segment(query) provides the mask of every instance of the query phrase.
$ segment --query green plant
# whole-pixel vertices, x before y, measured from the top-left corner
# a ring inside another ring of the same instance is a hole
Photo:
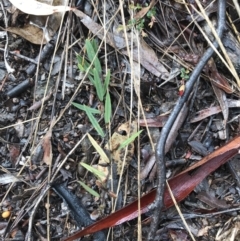
[[[184,80],[188,80],[189,78],[189,70],[184,68],[181,68],[180,72],[181,71],[180,77]]]
[[[94,86],[96,88],[96,92],[99,100],[104,103],[104,120],[106,124],[110,122],[111,116],[111,100],[108,88],[110,81],[110,70],[107,70],[104,80],[103,79],[103,73],[100,61],[97,55],[98,47],[96,40],[91,40],[87,39],[85,43],[85,47],[87,55],[88,60],[84,57],[80,55],[77,55],[78,63],[78,67],[81,71],[86,73],[90,81]],[[94,116],[94,114],[100,114],[101,112],[92,108],[76,103],[71,103],[76,107],[81,110],[85,111],[90,121],[100,136],[104,137],[104,133],[97,120]]]
[[[145,8],[138,4],[136,5],[130,5],[130,10],[131,8],[134,12],[138,12],[137,13],[134,18],[129,20],[128,23],[128,27],[130,27],[135,26],[138,31],[142,32],[145,26],[145,23],[148,23],[148,26],[152,27],[155,21],[156,12],[156,8],[146,4]]]
[[[122,142],[118,149],[121,149],[125,147],[134,141],[136,137],[137,137],[141,134],[142,130],[141,130],[137,132],[132,135],[126,140]]]
[[[100,183],[102,183],[102,180],[106,179],[106,177],[105,173],[104,173],[93,167],[85,163],[80,163],[80,165],[81,165],[96,176]],[[96,197],[100,197],[100,195],[95,191],[84,183],[80,181],[78,181],[81,186],[88,192],[92,195]]]
[[[82,162],[80,162],[81,167],[82,166],[90,172],[95,175],[98,180],[101,184],[101,186],[105,186],[104,185],[103,183],[105,179],[106,181],[107,176],[105,173],[99,170],[98,169],[87,164]],[[101,159],[108,163],[110,162],[107,156],[103,150],[98,144],[92,137],[90,134],[87,134],[89,139],[91,143],[99,154]],[[99,197],[99,194],[95,191],[85,184],[83,182],[79,181],[80,185],[88,192],[94,196]]]
[[[98,198],[101,196],[95,191],[84,183],[80,181],[78,181],[81,186],[88,192],[92,195]]]
[[[156,16],[156,9],[157,8],[153,7],[147,12],[147,15],[146,13],[147,18],[151,19]]]
[[[106,178],[106,175],[102,172],[95,168],[85,163],[80,163],[82,166],[92,173],[100,180],[102,179],[100,178]]]

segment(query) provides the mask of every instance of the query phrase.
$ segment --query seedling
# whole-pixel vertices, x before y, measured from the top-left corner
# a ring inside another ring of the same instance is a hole
[[[92,195],[98,198],[101,196],[95,191],[84,183],[80,181],[78,181],[81,186],[88,192]]]
[[[136,28],[139,32],[143,32],[145,25],[146,21],[151,29],[155,21],[156,12],[156,8],[146,4],[145,8],[138,4],[135,7],[135,5],[130,5],[130,9],[131,9],[135,12],[137,12],[137,17],[128,21],[128,27],[130,27],[135,26]],[[150,19],[150,23],[149,21]]]
[[[78,63],[78,67],[82,72],[86,72],[89,79],[96,89],[96,92],[99,100],[104,103],[105,108],[104,109],[104,120],[106,124],[110,122],[111,116],[111,100],[108,88],[109,88],[110,78],[110,71],[108,69],[105,77],[103,82],[101,62],[97,56],[98,47],[97,43],[94,39],[92,40],[87,39],[85,43],[85,47],[88,59],[87,61],[83,56],[77,55]],[[71,103],[76,107],[84,111],[87,115],[90,121],[100,136],[104,137],[104,132],[100,126],[97,120],[94,116],[94,114],[101,114],[100,111],[94,109],[77,103]]]
[[[123,142],[122,143],[119,147],[118,149],[121,149],[125,147],[134,141],[135,139],[136,138],[141,134],[142,130],[138,131],[137,133],[135,133],[128,138],[128,139]]]
[[[181,68],[181,72],[180,77],[184,80],[188,80],[189,78],[189,70],[184,68]]]

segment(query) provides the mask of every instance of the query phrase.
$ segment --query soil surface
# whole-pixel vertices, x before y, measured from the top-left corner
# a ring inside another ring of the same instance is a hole
[[[76,240],[147,240],[153,213],[148,202],[142,214],[132,207],[131,218],[126,218],[126,206],[157,189],[157,176],[155,150],[162,129],[175,105],[183,95],[192,72],[214,38],[213,30],[217,28],[218,1],[136,1],[132,2],[104,1],[91,2],[87,0],[73,1],[58,0],[53,2],[54,6],[64,5],[72,7],[65,12],[58,12],[59,8],[25,3],[15,7],[16,1],[2,0],[0,4],[0,217],[0,240],[63,240],[85,227],[109,216],[119,209],[119,219],[102,230]],[[205,66],[195,84],[190,96],[181,110],[168,137],[165,148],[166,181],[200,161],[224,160],[219,168],[215,161],[210,168],[202,168],[205,164],[187,173],[193,177],[184,182],[183,177],[169,182],[179,206],[165,202],[164,210],[159,211],[160,220],[154,240],[169,241],[207,240],[240,240],[240,168],[238,150],[238,143],[231,142],[226,151],[216,151],[239,135],[240,127],[239,77],[240,73],[240,17],[232,0],[226,0],[226,26],[221,41],[223,48],[219,48]],[[218,153],[216,158],[211,158],[211,153]],[[42,8],[46,16],[39,15]],[[52,1],[43,1],[48,4]]]

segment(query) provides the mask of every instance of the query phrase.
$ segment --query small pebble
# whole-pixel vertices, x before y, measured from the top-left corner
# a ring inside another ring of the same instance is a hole
[[[4,218],[4,219],[9,217],[11,213],[10,211],[4,211],[2,214],[2,218]]]

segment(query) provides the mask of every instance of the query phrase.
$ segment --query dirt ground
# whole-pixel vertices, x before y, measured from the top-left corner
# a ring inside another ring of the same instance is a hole
[[[219,34],[219,29],[222,5],[215,1],[188,0],[136,1],[89,1],[45,0],[43,4],[32,1],[1,0],[0,5],[0,204],[0,240],[93,240],[97,241],[112,240],[139,240],[186,241],[190,240],[223,241],[240,240],[240,166],[239,162],[240,132],[240,22],[239,1],[228,0],[222,12],[225,16],[223,34]],[[171,131],[166,130],[167,139],[163,146],[163,151],[159,151],[159,144],[171,116],[186,95],[186,100],[176,116]],[[218,34],[217,47],[199,74],[193,78],[196,69]],[[156,195],[162,191],[163,207],[156,212],[153,205]],[[164,157],[163,162],[159,162],[159,155]],[[80,236],[71,238],[78,231]],[[157,214],[160,222],[154,222]],[[167,184],[161,189],[159,183]],[[189,89],[191,81],[195,85]],[[91,224],[91,228],[83,229]]]

